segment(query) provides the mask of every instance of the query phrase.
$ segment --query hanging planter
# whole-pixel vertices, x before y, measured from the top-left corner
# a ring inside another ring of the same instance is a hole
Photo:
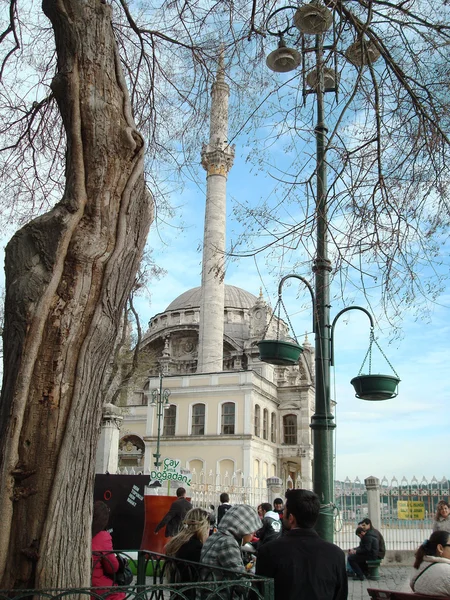
[[[294,333],[293,333],[295,341],[291,340],[280,340],[280,324],[281,320],[280,311],[282,304],[290,327],[293,332],[291,322],[284,306],[280,291],[277,303],[265,331],[266,334],[278,306],[277,323],[277,334],[276,339],[264,339],[257,344],[259,349],[260,356],[260,360],[267,363],[279,366],[291,366],[297,364],[303,349],[298,343]]]
[[[353,378],[350,383],[352,384],[355,390],[357,398],[370,401],[380,401],[395,398],[398,394],[398,386],[400,378],[382,350],[374,338],[373,329],[371,329],[369,347],[360,370],[358,376]],[[376,374],[371,374],[372,358],[372,346],[374,342],[393,371],[394,375]],[[369,361],[369,374],[363,374],[362,370],[368,357]]]
[[[263,340],[258,343],[258,345],[261,361],[276,365],[283,365],[288,366],[297,364],[300,356],[303,350],[303,347],[295,343],[291,342],[276,340]]]
[[[397,396],[397,387],[400,381],[399,377],[388,375],[376,374],[362,375],[352,378],[351,383],[355,390],[357,398],[373,401],[378,401],[391,399]]]

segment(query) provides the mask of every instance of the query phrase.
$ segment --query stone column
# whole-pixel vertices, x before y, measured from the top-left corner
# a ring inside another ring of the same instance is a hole
[[[207,172],[207,187],[203,249],[199,335],[198,362],[197,371],[201,373],[223,371],[224,298],[226,213],[226,185],[228,173],[232,166],[234,158],[234,148],[227,143],[228,119],[228,104],[229,88],[224,79],[223,57],[222,55],[215,82],[212,87],[212,97],[210,123],[210,136],[209,143],[203,145],[201,156],[201,164]]]
[[[268,500],[273,506],[273,502],[275,498],[280,497],[282,498],[284,504],[284,495],[282,485],[282,480],[278,477],[271,477],[266,480],[267,482],[268,496]]]
[[[103,474],[107,472],[111,474],[116,474],[118,470],[118,460],[120,429],[123,419],[120,408],[112,404],[108,403],[103,408],[101,432],[97,448],[95,473]]]
[[[380,530],[381,524],[381,515],[380,492],[380,480],[372,475],[364,480],[367,492],[368,504],[368,516],[371,520],[374,528]]]

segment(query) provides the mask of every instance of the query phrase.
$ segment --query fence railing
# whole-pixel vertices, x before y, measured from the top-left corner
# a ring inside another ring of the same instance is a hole
[[[405,477],[399,479],[382,477],[379,483],[380,517],[380,529],[385,539],[388,550],[415,550],[426,537],[432,532],[437,503],[442,499],[450,501],[449,480],[445,477],[439,480],[435,477],[418,479],[414,477],[408,481]],[[241,472],[220,474],[202,471],[197,473],[193,469],[191,486],[187,494],[191,496],[193,505],[209,510],[211,505],[218,506],[221,492],[229,493],[231,504],[248,504],[256,508],[260,503],[272,500],[265,478],[245,478]],[[348,478],[335,482],[335,501],[337,512],[335,524],[335,542],[343,549],[353,547],[359,543],[355,535],[355,530],[359,521],[368,516],[373,519],[373,515],[369,515],[368,496],[364,481],[358,478],[352,481]],[[399,519],[398,501],[423,501],[424,509],[424,518],[419,520]],[[282,490],[279,495],[283,497],[286,489],[303,487],[311,490],[310,482],[302,481],[299,477],[295,482],[289,477],[282,484]]]
[[[415,476],[409,482],[404,476],[400,481],[394,477],[389,480],[384,476],[380,481],[378,490],[380,503],[380,530],[385,540],[387,550],[414,550],[432,533],[437,504],[441,500],[449,501],[449,481],[445,477],[438,481],[434,476],[429,480],[424,477],[419,481]],[[359,541],[355,534],[355,530],[359,521],[366,517],[374,518],[369,514],[368,501],[368,492],[363,481],[358,478],[352,482],[348,478],[343,482],[336,482],[335,489],[335,500],[338,511],[335,530],[335,541],[341,548],[346,549],[358,545]],[[423,518],[417,519],[406,519],[400,518],[398,507],[399,501],[419,503],[423,506]]]
[[[96,588],[92,587],[84,587],[65,589],[32,589],[0,590],[0,600],[14,600],[60,598],[90,598],[98,600],[105,600],[112,594],[122,593],[124,600],[188,600],[244,600],[250,596],[256,600],[274,600],[274,587],[273,580],[261,577],[245,572],[238,572],[170,557],[147,550],[115,550],[114,552],[128,559],[130,567],[136,575],[132,585],[120,587],[116,586]]]

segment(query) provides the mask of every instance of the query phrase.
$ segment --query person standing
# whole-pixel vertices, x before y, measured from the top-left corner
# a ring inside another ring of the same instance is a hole
[[[225,513],[231,508],[231,504],[229,504],[229,497],[228,493],[224,492],[220,494],[220,503],[222,503],[218,506],[217,515],[217,524],[218,526]]]
[[[171,538],[167,544],[164,551],[166,556],[182,560],[174,561],[170,566],[170,577],[171,583],[180,583],[193,582],[198,581],[199,569],[190,563],[199,563],[202,547],[209,535],[210,517],[208,512],[200,508],[192,508],[186,515],[183,521],[183,525],[178,534]],[[189,600],[194,600],[196,596],[196,590],[194,586],[190,588],[183,589],[183,593]]]
[[[274,578],[275,590],[275,600],[346,600],[348,592],[348,585],[345,562],[345,553],[335,545],[321,539],[314,529],[320,510],[320,500],[314,492],[302,489],[287,490],[283,519],[287,530],[284,535],[260,548],[256,564],[256,575]]]
[[[273,504],[274,506],[273,511],[279,514],[281,520],[283,517],[284,508],[283,506],[283,502],[282,498],[275,498]]]
[[[256,536],[259,540],[257,544],[258,549],[263,545],[278,538],[281,534],[282,524],[278,512],[273,511],[270,503],[262,503],[258,508],[258,513],[262,520],[262,527],[256,532]]]
[[[237,572],[246,572],[244,565],[241,550],[241,546],[249,542],[260,525],[261,522],[254,508],[247,505],[234,505],[228,510],[219,523],[217,531],[206,540],[201,551],[201,563],[209,565],[213,567],[228,569]],[[220,579],[222,576],[220,572],[214,571],[214,576]]]
[[[156,527],[153,533],[157,534],[160,529],[165,526],[165,537],[173,537],[178,533],[186,513],[193,508],[191,503],[186,498],[186,491],[184,487],[179,487],[176,492],[177,498],[172,504],[168,512],[167,513]]]
[[[433,532],[438,531],[445,531],[450,532],[450,508],[449,504],[444,500],[438,501],[436,514],[434,520],[433,528]]]
[[[119,561],[113,550],[113,546],[111,534],[106,529],[108,524],[110,512],[109,508],[103,501],[97,501],[94,503],[92,525],[92,559],[93,563],[92,568],[92,587],[95,588],[117,586],[114,582],[115,574],[119,571],[120,567]],[[124,600],[126,594],[123,592],[116,592],[105,596],[105,600]],[[95,589],[96,593],[103,596],[107,591],[104,589]]]

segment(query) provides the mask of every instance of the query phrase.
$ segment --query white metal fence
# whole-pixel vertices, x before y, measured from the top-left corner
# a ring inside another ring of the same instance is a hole
[[[449,501],[449,480],[445,477],[439,480],[435,477],[428,479],[424,477],[420,480],[415,477],[408,481],[405,477],[400,479],[383,477],[380,481],[380,513],[381,531],[385,539],[387,550],[415,550],[431,534],[437,503],[442,499]],[[199,472],[191,472],[191,485],[189,491],[193,504],[207,509],[212,505],[216,508],[220,502],[219,498],[222,491],[229,494],[231,504],[244,503],[256,507],[263,502],[271,501],[272,498],[265,479],[245,478],[242,473],[224,474]],[[367,491],[363,480],[357,478],[353,481],[347,478],[344,482],[335,481],[335,543],[345,550],[360,543],[354,532],[359,522],[367,516],[373,519],[373,515],[368,514]],[[399,500],[424,502],[425,511],[424,519],[416,520],[399,519],[397,507]],[[310,487],[298,479],[294,481],[289,477],[282,485],[280,496],[284,498],[284,491],[291,488]],[[137,474],[143,470],[128,469],[120,469],[120,474]]]
[[[439,480],[434,477],[430,479],[424,477],[419,481],[415,476],[409,481],[404,477],[400,480],[394,477],[389,480],[384,476],[380,481],[380,513],[381,531],[385,539],[387,550],[415,550],[432,532],[437,503],[442,499],[449,501],[449,481],[445,477]],[[368,512],[367,492],[363,481],[358,478],[352,482],[348,478],[343,482],[336,482],[335,489],[335,499],[337,510],[335,542],[344,549],[357,546],[358,540],[355,535],[355,530],[358,522],[367,516],[373,518]],[[419,501],[424,503],[424,519],[399,519],[398,506],[398,501]]]

